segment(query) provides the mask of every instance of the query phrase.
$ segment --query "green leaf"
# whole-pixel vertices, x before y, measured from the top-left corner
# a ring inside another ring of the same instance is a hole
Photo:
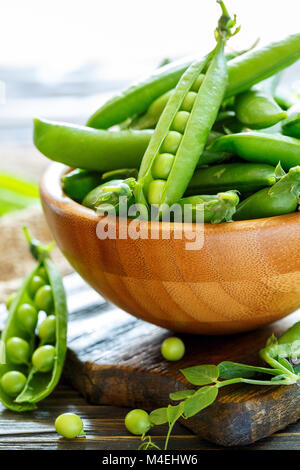
[[[154,425],[159,425],[163,424],[168,423],[168,421],[167,408],[163,407],[165,408],[160,408],[153,411],[149,415],[151,423]]]
[[[273,369],[261,367],[252,366],[228,361],[225,361],[219,364],[220,377],[223,379],[241,378],[239,377],[249,378],[253,377],[259,373],[266,374],[275,375],[282,374],[282,371],[278,369]]]
[[[179,390],[181,391],[174,392],[169,394],[170,399],[173,400],[180,400],[185,399],[193,395],[196,391],[194,390]]]
[[[199,366],[191,367],[181,370],[182,373],[189,382],[194,385],[200,385],[198,386],[210,384],[217,381],[219,374],[219,370],[217,366],[213,365],[203,365]]]
[[[192,417],[203,409],[207,407],[214,402],[217,397],[218,393],[218,389],[216,385],[212,385],[214,386],[209,386],[203,387],[196,392],[193,396],[189,398],[184,402],[181,403],[184,405],[184,417],[187,418]]]
[[[168,421],[170,426],[174,426],[172,425],[183,415],[184,407],[184,402],[179,403],[181,404],[175,406],[169,405],[168,406],[167,411]]]

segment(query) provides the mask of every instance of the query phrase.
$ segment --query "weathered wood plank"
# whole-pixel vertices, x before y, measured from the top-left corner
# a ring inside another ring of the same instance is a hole
[[[168,393],[186,386],[178,369],[189,365],[205,363],[217,363],[225,359],[251,363],[259,363],[257,353],[273,331],[280,333],[298,318],[297,313],[282,321],[258,331],[228,337],[183,337],[187,347],[187,354],[180,363],[171,364],[161,359],[160,343],[170,332],[136,319],[107,303],[91,289],[76,274],[65,278],[70,311],[69,332],[69,349],[64,375],[92,404],[88,403],[76,392],[65,387],[59,388],[33,412],[19,415],[0,409],[0,448],[23,449],[136,449],[139,439],[128,434],[122,422],[127,410],[119,406],[139,406],[151,409],[168,403]],[[170,449],[220,449],[202,438],[227,445],[246,444],[285,427],[288,423],[297,420],[300,415],[300,395],[295,387],[277,387],[271,390],[265,387],[238,386],[222,391],[216,404],[204,411],[195,419],[185,422],[200,438],[178,424],[174,431]],[[58,439],[53,426],[56,415],[66,411],[75,411],[83,417],[88,434],[88,439],[69,441]],[[245,448],[256,449],[294,449],[300,446],[300,422]],[[162,445],[166,427],[160,427],[153,430],[157,444]],[[0,306],[0,328],[5,316],[5,308]],[[112,407],[107,404],[117,405]]]

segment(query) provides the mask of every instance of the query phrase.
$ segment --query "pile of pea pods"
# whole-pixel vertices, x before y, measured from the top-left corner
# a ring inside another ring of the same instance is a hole
[[[229,38],[239,31],[220,0],[222,11],[215,34],[217,46],[205,56],[193,61],[183,60],[166,65],[105,103],[89,118],[85,126],[34,119],[34,142],[39,151],[50,159],[69,165],[73,169],[62,177],[62,186],[65,194],[80,204],[101,212],[105,207],[112,206],[118,211],[120,196],[126,196],[129,204],[142,204],[147,208],[158,207],[160,216],[166,208],[178,203],[183,209],[187,203],[192,206],[193,221],[197,221],[198,207],[204,213],[204,222],[216,223],[276,216],[297,211],[300,189],[300,98],[280,83],[281,72],[300,58],[300,32],[261,48],[257,46],[246,51],[227,54],[225,46]]]

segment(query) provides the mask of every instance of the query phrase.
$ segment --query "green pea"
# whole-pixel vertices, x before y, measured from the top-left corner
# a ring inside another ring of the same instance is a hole
[[[10,362],[17,364],[27,364],[29,359],[30,348],[28,342],[23,339],[19,337],[12,337],[7,340],[6,345],[6,353]]]
[[[48,282],[48,277],[45,267],[41,266],[38,271],[38,275],[43,279],[46,281],[44,282]]]
[[[180,338],[176,337],[170,337],[166,339],[162,342],[161,349],[161,353],[164,358],[169,361],[176,361],[180,360],[184,356],[185,350],[185,346],[183,342]]]
[[[181,106],[181,110],[190,112],[192,110],[197,94],[198,93],[192,92],[188,92],[183,101]]]
[[[173,131],[169,131],[165,138],[165,139],[161,147],[161,153],[170,153],[175,155],[178,149],[182,136],[179,132]]]
[[[12,303],[16,297],[17,295],[17,293],[10,293],[5,302],[7,310],[9,310]]]
[[[160,204],[161,198],[162,200],[162,195],[166,182],[166,181],[158,179],[150,182],[148,193],[148,198],[149,204],[154,204],[152,205]]]
[[[45,285],[41,287],[40,287],[36,293],[34,299],[34,301],[38,309],[42,310],[48,313],[49,312],[53,309],[53,298],[52,289],[50,285]]]
[[[77,415],[73,413],[64,413],[57,417],[55,424],[55,428],[57,433],[66,438],[71,439],[75,438],[80,435],[84,435],[82,419]]]
[[[164,153],[162,154],[158,154],[155,159],[152,169],[152,174],[153,178],[158,179],[167,179],[171,170],[174,158],[174,155],[168,153]]]
[[[32,297],[34,297],[36,293],[39,289],[40,288],[45,285],[45,281],[41,276],[37,275],[35,275],[32,279],[29,286],[29,292]]]
[[[41,324],[39,327],[38,332],[40,339],[43,343],[51,343],[55,342],[56,336],[56,319],[55,315],[49,315]]]
[[[35,370],[41,372],[45,373],[50,371],[53,369],[55,357],[56,357],[56,349],[54,346],[48,345],[43,345],[45,346],[41,346],[35,350],[32,356],[32,364]]]
[[[4,374],[1,379],[1,386],[4,392],[8,395],[12,397],[16,397],[21,392],[25,385],[27,380],[24,374],[18,371],[9,371]]]
[[[199,89],[203,82],[205,76],[204,74],[200,74],[195,81],[191,89],[192,91],[197,92],[198,92]]]
[[[148,432],[151,426],[151,424],[149,416],[147,412],[141,409],[136,409],[132,410],[128,413],[127,414],[125,418],[125,425],[128,431],[133,434],[136,435],[142,435]]]
[[[186,111],[179,111],[175,116],[172,125],[172,129],[181,133],[184,133],[184,131],[186,127],[187,122],[190,116],[190,113]]]
[[[35,328],[37,323],[38,317],[38,313],[36,309],[30,304],[25,303],[20,306],[17,311],[17,316],[18,320],[22,327],[25,331],[32,332]]]

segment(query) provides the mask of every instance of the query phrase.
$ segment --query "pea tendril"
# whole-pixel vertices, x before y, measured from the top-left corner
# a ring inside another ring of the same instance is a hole
[[[168,448],[169,439],[175,423],[180,419],[187,419],[195,415],[205,408],[212,404],[217,398],[219,389],[229,385],[243,383],[251,385],[266,386],[292,385],[300,382],[300,372],[293,365],[293,361],[300,356],[300,341],[296,339],[290,342],[282,343],[281,338],[277,339],[273,334],[268,340],[265,348],[260,351],[260,357],[271,367],[264,367],[247,365],[228,361],[221,362],[218,366],[212,365],[202,365],[191,367],[181,370],[181,372],[189,383],[195,386],[201,386],[197,389],[182,390],[169,394],[171,400],[180,402],[177,406],[170,405],[164,408],[160,408],[151,412],[149,416],[152,427],[156,425],[168,424],[168,431],[165,442],[164,449]],[[158,449],[158,447],[151,439],[151,437],[144,434],[141,438],[142,442],[138,449],[144,450],[153,449]],[[294,330],[298,328],[297,323],[292,329],[288,330],[289,335],[293,335]],[[265,375],[271,375],[272,379],[266,379]],[[286,333],[281,337],[285,339]]]

